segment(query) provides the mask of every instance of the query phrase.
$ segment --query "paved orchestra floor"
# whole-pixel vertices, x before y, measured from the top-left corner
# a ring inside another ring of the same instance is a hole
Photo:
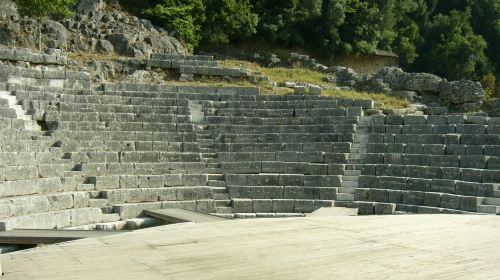
[[[52,279],[127,279],[140,280],[163,279],[282,279],[286,280],[335,279],[500,279],[500,217],[489,215],[393,215],[389,216],[345,216],[274,219],[240,220],[205,223],[187,223],[164,226],[111,236],[78,240],[0,256],[4,275],[2,279]]]

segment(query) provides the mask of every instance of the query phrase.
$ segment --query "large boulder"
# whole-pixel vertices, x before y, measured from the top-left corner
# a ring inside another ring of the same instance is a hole
[[[107,40],[112,44],[116,52],[121,55],[128,56],[134,56],[135,50],[133,46],[135,40],[130,34],[122,33],[116,33],[107,36]]]
[[[53,48],[58,49],[64,48],[68,39],[67,30],[61,23],[51,20],[47,20],[44,26],[42,34],[43,41],[45,45],[49,48]]]
[[[435,75],[427,73],[405,73],[402,69],[393,67],[387,67],[380,70],[372,76],[372,79],[379,79],[389,86],[392,90],[401,91],[412,91],[422,93],[438,93],[440,84],[442,80],[441,78]]]
[[[99,40],[97,44],[97,49],[100,53],[107,54],[113,54],[114,52],[114,47],[109,41],[102,39],[104,40]]]
[[[440,97],[443,102],[447,103],[456,108],[462,111],[467,111],[476,110],[481,107],[483,103],[485,98],[485,94],[480,83],[468,80],[464,80],[449,82],[444,80],[439,84]]]

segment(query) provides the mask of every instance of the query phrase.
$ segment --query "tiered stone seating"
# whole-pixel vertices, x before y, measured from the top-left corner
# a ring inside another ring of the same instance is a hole
[[[147,60],[146,69],[157,68],[174,69],[178,70],[181,75],[199,75],[216,76],[239,77],[246,77],[250,76],[250,72],[247,70],[239,68],[232,68],[220,67],[219,62],[214,60],[213,56],[196,55],[188,56],[169,54],[152,54],[150,59]]]
[[[247,96],[239,100],[202,102],[205,118],[204,133],[212,135],[214,148],[217,152],[217,160],[220,164],[236,215],[272,216],[277,213],[306,213],[327,205],[332,206],[337,197],[337,189],[341,187],[341,176],[346,157],[354,138],[359,117],[363,115],[363,109],[372,108],[373,104],[369,101],[338,99],[326,97],[297,95],[281,96]]]
[[[364,164],[356,198],[361,200],[396,203],[401,211],[426,213],[457,212],[475,212],[498,213],[500,204],[497,198],[500,194],[497,190],[500,182],[500,148],[499,119],[473,116],[451,115],[447,116],[387,116],[373,117],[367,153],[362,155],[361,159]]]

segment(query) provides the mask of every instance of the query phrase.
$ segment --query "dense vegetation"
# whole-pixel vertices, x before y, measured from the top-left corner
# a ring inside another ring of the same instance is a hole
[[[500,52],[500,1],[496,0],[150,0],[143,13],[156,23],[163,25],[170,30],[175,30],[177,35],[193,48],[205,43],[237,43],[243,40],[264,42],[286,47],[298,47],[308,49],[312,52],[330,57],[347,54],[370,53],[377,49],[393,51],[399,55],[406,69],[431,72],[453,79],[464,78],[479,79],[489,73],[499,74]]]

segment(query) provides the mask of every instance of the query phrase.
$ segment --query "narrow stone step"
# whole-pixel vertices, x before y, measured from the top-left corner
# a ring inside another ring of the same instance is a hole
[[[494,195],[492,196],[500,198],[500,191],[499,190],[495,190],[494,193]]]
[[[349,187],[339,187],[341,188],[337,188],[338,192],[338,193],[342,193],[355,194],[357,188]]]
[[[107,200],[105,199],[98,199],[92,198],[94,199],[89,199],[89,207],[92,208],[102,208],[106,206],[107,206]]]
[[[212,193],[214,194],[223,193],[227,193],[227,189],[224,187],[211,187]]]
[[[363,166],[362,164],[346,164],[344,170],[355,170],[359,171],[362,170]]]
[[[208,186],[219,187],[225,187],[225,181],[215,180],[208,180]]]
[[[207,177],[208,175],[208,180],[224,180],[224,178],[225,178],[223,174],[208,174]]]
[[[499,206],[489,205],[478,205],[478,212],[480,213],[484,213],[491,214],[500,215],[500,208]]]
[[[217,214],[233,214],[234,212],[233,208],[231,207],[216,207],[216,210]]]
[[[357,182],[359,178],[359,176],[348,176],[344,175],[343,177],[342,175],[342,181],[355,181]]]
[[[485,197],[482,204],[485,205],[487,205],[500,206],[500,198],[486,197]]]
[[[95,185],[93,184],[78,184],[77,187],[77,191],[93,191],[95,189]]]
[[[353,201],[354,199],[354,194],[346,193],[337,193],[337,200],[342,201]]]
[[[214,193],[213,195],[213,199],[217,201],[217,202],[220,201],[224,201],[225,203],[229,203],[230,205],[231,201],[229,199],[230,197],[228,193]]]
[[[364,159],[358,158],[348,158],[347,160],[347,164],[362,164],[364,163]]]
[[[345,170],[344,172],[344,176],[360,176],[361,174],[361,170]]]
[[[341,187],[352,188],[357,188],[358,186],[358,181],[342,181],[341,183]]]
[[[348,160],[351,160],[362,159],[363,155],[354,153],[352,153],[348,155]]]
[[[224,218],[231,219],[235,218],[235,214],[230,214],[216,213],[211,214],[217,216]]]
[[[221,172],[221,168],[205,168],[205,172],[209,174],[220,174]]]

